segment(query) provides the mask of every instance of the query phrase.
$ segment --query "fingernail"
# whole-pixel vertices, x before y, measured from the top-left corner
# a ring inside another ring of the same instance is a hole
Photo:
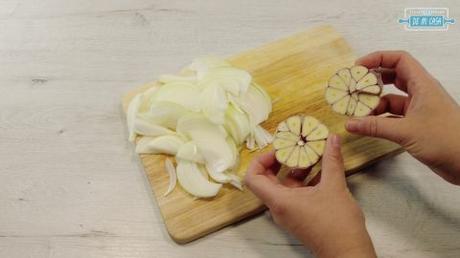
[[[356,119],[351,119],[347,121],[346,126],[345,126],[347,130],[353,132],[358,131],[360,122],[360,120]]]
[[[338,135],[334,134],[331,137],[331,142],[334,147],[340,147],[340,137]]]

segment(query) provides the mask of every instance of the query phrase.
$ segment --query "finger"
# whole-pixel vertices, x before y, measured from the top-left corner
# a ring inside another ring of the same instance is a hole
[[[392,69],[395,71],[395,85],[400,89],[411,94],[417,92],[418,88],[412,83],[407,83],[412,80],[420,78],[422,76],[428,77],[429,75],[420,63],[408,53],[404,51],[377,51],[358,59],[355,63],[365,66],[369,68],[376,68],[380,67]]]
[[[382,79],[383,84],[393,84],[395,80],[396,76],[396,74],[394,70],[393,69],[383,68],[377,68],[379,69],[374,69],[374,71],[380,74]]]
[[[389,84],[394,84],[396,88],[400,89],[401,91],[405,91],[406,89],[406,82],[396,76],[396,73],[394,69],[383,68],[379,67],[381,68],[373,69],[373,70],[381,75],[382,83],[386,85]]]
[[[290,171],[282,182],[282,184],[288,187],[300,187],[304,186],[303,180],[304,180],[310,171],[312,169],[295,169],[291,171]]]
[[[275,157],[274,151],[270,151],[270,152],[265,153],[258,156],[252,160],[250,164],[248,169],[248,173],[245,175],[248,177],[255,175],[262,175],[266,177],[270,180],[276,183],[280,183],[276,175],[280,169],[280,165],[277,161]]]
[[[267,152],[260,155],[255,159],[256,163],[257,164],[258,164],[264,168],[269,168],[277,163],[277,161],[275,157],[275,153],[273,149],[272,151]]]
[[[374,137],[384,138],[397,143],[402,144],[406,134],[405,118],[395,118],[372,116],[367,116],[369,117],[356,118],[348,120],[345,127],[349,132],[362,135]]]
[[[277,163],[273,152],[268,152],[258,157],[253,159],[250,164],[247,172],[245,178],[245,184],[256,196],[262,200],[265,204],[270,205],[274,200],[281,190],[280,183],[273,171],[269,168],[273,166]]]
[[[322,158],[321,171],[321,178],[320,185],[338,187],[346,185],[345,181],[345,177],[343,160],[340,147],[340,139],[338,135],[330,135],[327,140],[325,151]]]
[[[396,115],[401,115],[401,116],[405,115],[409,102],[409,98],[406,96],[399,95],[393,94],[388,94],[383,96],[380,100],[379,104],[375,109],[373,112],[374,115],[380,115],[378,114],[388,113],[386,112]]]

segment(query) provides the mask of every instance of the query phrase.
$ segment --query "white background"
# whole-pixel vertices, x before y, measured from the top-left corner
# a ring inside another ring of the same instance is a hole
[[[176,71],[195,57],[212,53],[227,56],[323,23],[330,23],[342,33],[358,55],[380,49],[405,49],[417,57],[458,101],[460,96],[459,56],[460,24],[455,24],[446,32],[407,32],[396,21],[403,16],[404,8],[424,6],[449,7],[451,17],[460,19],[460,1],[317,1],[239,1],[55,0],[0,0],[0,257],[306,257],[310,253],[263,215],[229,227],[185,246],[177,245],[169,239],[153,197],[138,161],[126,139],[127,135],[120,106],[120,96],[132,88],[155,79],[159,74]],[[349,178],[349,184],[366,215],[368,228],[380,257],[460,257],[460,188],[444,182],[408,155],[404,154],[376,165]]]

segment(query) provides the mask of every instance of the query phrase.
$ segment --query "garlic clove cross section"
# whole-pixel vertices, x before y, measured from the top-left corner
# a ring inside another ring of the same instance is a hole
[[[352,116],[365,116],[371,113],[376,108],[380,101],[380,97],[382,90],[382,82],[379,74],[376,73],[363,66],[358,65],[350,68],[343,68],[338,71],[329,79],[325,95],[326,100],[335,112],[345,115]]]
[[[329,132],[326,126],[312,116],[296,115],[289,118],[279,124],[272,144],[275,150],[275,158],[281,163],[292,168],[307,168],[312,166],[318,162],[324,151]]]

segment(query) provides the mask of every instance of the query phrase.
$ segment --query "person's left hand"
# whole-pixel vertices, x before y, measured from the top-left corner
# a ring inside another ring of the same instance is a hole
[[[328,139],[322,162],[322,171],[320,182],[314,186],[301,186],[300,182],[296,185],[292,183],[288,186],[280,182],[276,175],[280,168],[280,164],[276,160],[273,152],[265,153],[252,161],[245,178],[245,183],[266,205],[269,209],[275,222],[291,233],[314,252],[319,257],[375,257],[376,255],[365,225],[363,213],[349,191],[345,179],[344,168],[340,148],[340,138],[336,135],[330,135]]]

